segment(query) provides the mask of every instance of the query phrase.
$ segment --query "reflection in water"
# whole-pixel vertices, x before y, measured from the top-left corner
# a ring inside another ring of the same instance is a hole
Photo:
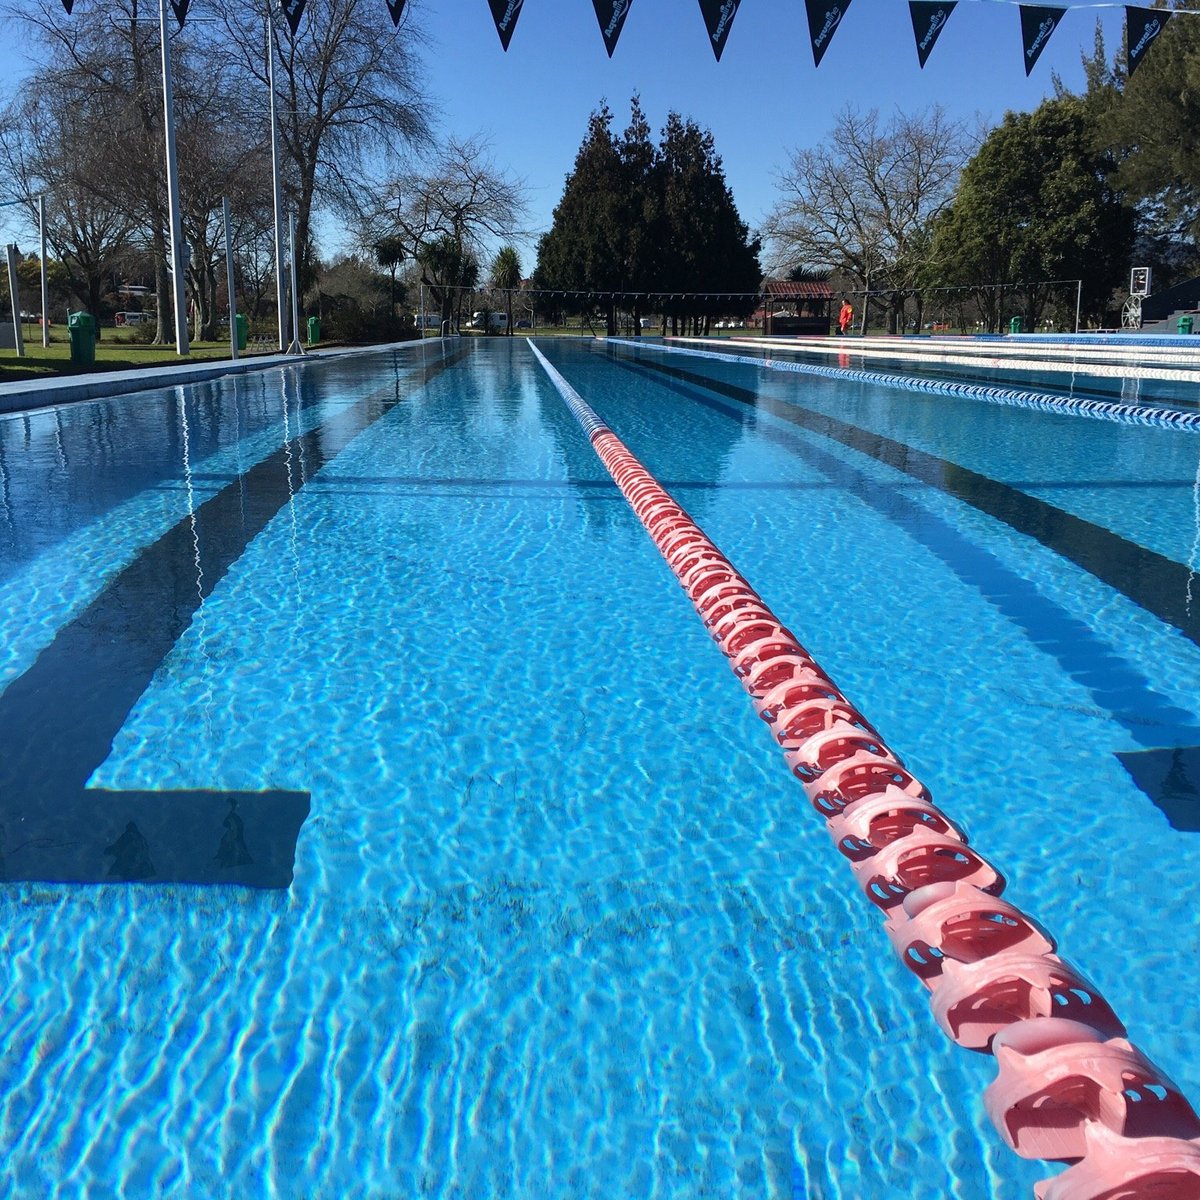
[[[1186,594],[1186,604],[1189,617],[1192,613],[1193,589],[1196,580],[1200,558],[1200,460],[1198,460],[1196,477],[1193,486],[1193,502],[1195,529],[1195,535],[1189,556],[1188,565],[1189,570]]]
[[[108,874],[123,881],[128,882],[148,879],[156,874],[151,858],[149,845],[133,821],[126,823],[124,831],[118,839],[104,850],[105,855],[114,858]]]
[[[109,757],[115,736],[182,635],[195,623],[203,645],[204,602],[247,547],[295,496],[294,461],[302,455],[314,473],[396,405],[399,395],[391,383],[332,413],[327,421],[273,452],[210,496],[193,495],[196,432],[216,420],[203,404],[158,409],[178,447],[189,502],[186,516],[135,555],[81,611],[59,629],[31,666],[0,691],[0,874],[4,879],[99,883],[140,880],[148,882],[237,883],[259,887],[287,887],[291,882],[297,836],[310,808],[307,792],[105,791],[87,787],[95,769]],[[208,737],[221,736],[215,720]]]
[[[1200,832],[1200,746],[1179,746],[1141,751],[1117,753],[1117,757],[1137,785],[1165,815],[1174,829],[1186,832]]]
[[[1159,693],[1138,667],[1081,619],[1054,602],[992,552],[890,483],[874,480],[814,442],[801,439],[790,430],[763,426],[762,435],[789,450],[928,548],[962,580],[972,586],[1087,689],[1095,699],[1140,745],[1160,743],[1166,728],[1173,739],[1192,741],[1200,734],[1194,715]],[[670,385],[709,407],[736,416],[737,409],[717,396],[737,402],[737,408],[755,403],[787,423],[834,439],[950,494],[1032,536],[1074,562],[1095,568],[1095,574],[1165,620],[1180,616],[1182,592],[1162,584],[1163,575],[1181,587],[1185,568],[999,481],[912,447],[815,411],[763,397],[750,390],[654,360],[640,367],[617,360],[620,365],[684,382]],[[1200,625],[1193,620],[1191,629],[1177,619],[1192,640],[1200,641]]]
[[[538,387],[541,426],[552,439],[571,485],[579,497],[591,528],[602,532],[613,527],[626,528],[630,517],[624,498],[595,458],[573,419],[569,418],[556,392],[544,385],[544,380],[531,355],[521,365],[543,386]],[[753,405],[737,411],[736,420],[706,422],[703,436],[689,441],[688,480],[661,478],[662,484],[698,523],[702,524],[728,471],[727,465],[745,439],[754,433],[759,421]],[[552,344],[544,345],[547,355],[604,419],[604,396],[597,396],[575,369],[577,363],[563,360]],[[663,405],[650,419],[674,418],[681,421],[694,419],[694,415],[685,412],[668,392],[655,398]],[[606,365],[611,362],[622,363],[623,355],[616,348],[588,344],[588,354]],[[615,428],[613,432],[625,441],[637,441],[637,430]],[[585,363],[581,370],[595,369]]]
[[[254,862],[245,841],[245,823],[237,812],[238,802],[232,795],[229,799],[229,811],[224,821],[224,829],[214,861],[221,867],[232,867],[250,865]]]
[[[308,793],[277,791],[232,793],[219,791],[114,791],[85,788],[70,796],[59,793],[50,804],[45,796],[28,788],[23,796],[7,795],[0,834],[0,880],[93,884],[148,883],[235,884],[259,888],[286,888],[292,883],[296,843],[310,807]]]

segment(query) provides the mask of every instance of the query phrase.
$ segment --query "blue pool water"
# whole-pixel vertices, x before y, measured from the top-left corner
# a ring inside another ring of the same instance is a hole
[[[1021,1162],[1000,1144],[979,1103],[993,1064],[946,1042],[739,686],[523,341],[500,339],[273,370],[233,381],[0,418],[0,760],[4,956],[0,1117],[8,1195],[16,1197],[608,1197],[1020,1198],[1051,1168]],[[1007,896],[1044,922],[1125,1019],[1134,1040],[1194,1097],[1200,1096],[1194,886],[1200,854],[1197,560],[1200,435],[777,374],[759,368],[550,340],[543,352],[724,550],[1010,880]],[[267,869],[268,854],[295,854],[288,888],[170,881]],[[128,811],[150,832],[130,851]],[[264,811],[286,813],[270,847]]]

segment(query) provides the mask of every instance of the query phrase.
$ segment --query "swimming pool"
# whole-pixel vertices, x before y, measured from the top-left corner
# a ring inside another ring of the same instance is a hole
[[[6,952],[1,1124],[13,1196],[540,1196],[1019,1197],[1047,1172],[1003,1148],[978,1103],[993,1064],[947,1044],[720,656],[524,342],[493,339],[271,371],[231,381],[0,418],[0,754],[6,875],[31,877],[0,889]],[[1127,1021],[1133,1039],[1195,1097],[1196,838],[1198,435],[819,380],[588,343],[545,341],[542,351],[703,526],[1011,880],[1006,895],[1046,923]],[[132,850],[124,811],[158,825]],[[47,825],[30,846],[12,815]],[[222,871],[265,887],[222,886]]]

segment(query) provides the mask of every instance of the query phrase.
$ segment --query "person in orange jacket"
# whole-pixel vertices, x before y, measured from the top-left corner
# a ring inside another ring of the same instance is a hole
[[[842,304],[837,319],[840,335],[845,335],[853,319],[853,308],[848,300],[844,300]]]

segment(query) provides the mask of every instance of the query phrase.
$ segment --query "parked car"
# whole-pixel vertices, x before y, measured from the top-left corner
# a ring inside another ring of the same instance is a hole
[[[115,313],[115,323],[118,327],[123,326],[130,326],[137,325],[150,320],[150,314],[136,311],[128,311]]]

